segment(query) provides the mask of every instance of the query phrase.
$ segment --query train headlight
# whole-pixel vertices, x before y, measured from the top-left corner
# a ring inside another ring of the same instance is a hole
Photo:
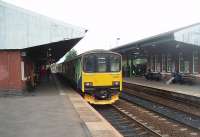
[[[118,81],[113,81],[113,86],[119,86],[120,84],[120,82]]]
[[[93,83],[92,82],[86,82],[83,84],[87,87],[89,87],[93,86]]]

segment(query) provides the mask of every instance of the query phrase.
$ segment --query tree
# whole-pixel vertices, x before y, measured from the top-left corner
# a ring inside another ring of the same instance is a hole
[[[68,60],[76,56],[77,56],[77,51],[73,49],[70,50],[70,51],[66,53],[65,58],[65,60]]]

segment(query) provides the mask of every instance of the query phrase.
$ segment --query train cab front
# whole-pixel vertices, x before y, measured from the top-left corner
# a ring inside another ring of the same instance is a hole
[[[94,79],[94,82],[84,82],[84,96],[85,100],[92,104],[111,104],[118,100],[119,99],[119,95],[121,91],[122,87],[121,89],[122,84],[121,80],[115,81],[111,81],[112,85],[110,84],[106,84],[106,80],[101,80],[102,84],[97,84],[97,83]]]
[[[121,62],[121,56],[117,54],[98,54],[93,55],[89,55],[84,58],[84,63],[82,75],[82,84],[84,95],[85,100],[92,104],[111,104],[118,100],[119,99],[119,95],[122,89],[122,83]]]

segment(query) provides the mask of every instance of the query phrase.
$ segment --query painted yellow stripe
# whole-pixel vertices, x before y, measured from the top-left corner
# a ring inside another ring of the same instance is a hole
[[[119,99],[119,95],[117,95],[111,96],[113,97],[109,100],[97,100],[93,97],[89,95],[85,95],[84,98],[85,100],[91,104],[102,105],[108,104],[112,104],[118,100]]]
[[[115,81],[119,81],[120,83],[120,92],[122,89],[122,72],[112,73],[86,73],[82,72],[82,90],[84,93],[84,83],[87,82],[92,82],[93,84],[93,86],[112,86],[112,82]]]

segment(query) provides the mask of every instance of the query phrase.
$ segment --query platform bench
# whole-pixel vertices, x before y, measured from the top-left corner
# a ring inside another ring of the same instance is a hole
[[[154,80],[158,81],[161,80],[161,73],[157,72],[149,72],[151,73],[147,73],[145,76],[146,79],[149,80]]]
[[[196,79],[196,77],[195,76],[187,75],[182,75],[182,79],[183,83],[187,84],[191,84],[191,85],[195,83]]]

